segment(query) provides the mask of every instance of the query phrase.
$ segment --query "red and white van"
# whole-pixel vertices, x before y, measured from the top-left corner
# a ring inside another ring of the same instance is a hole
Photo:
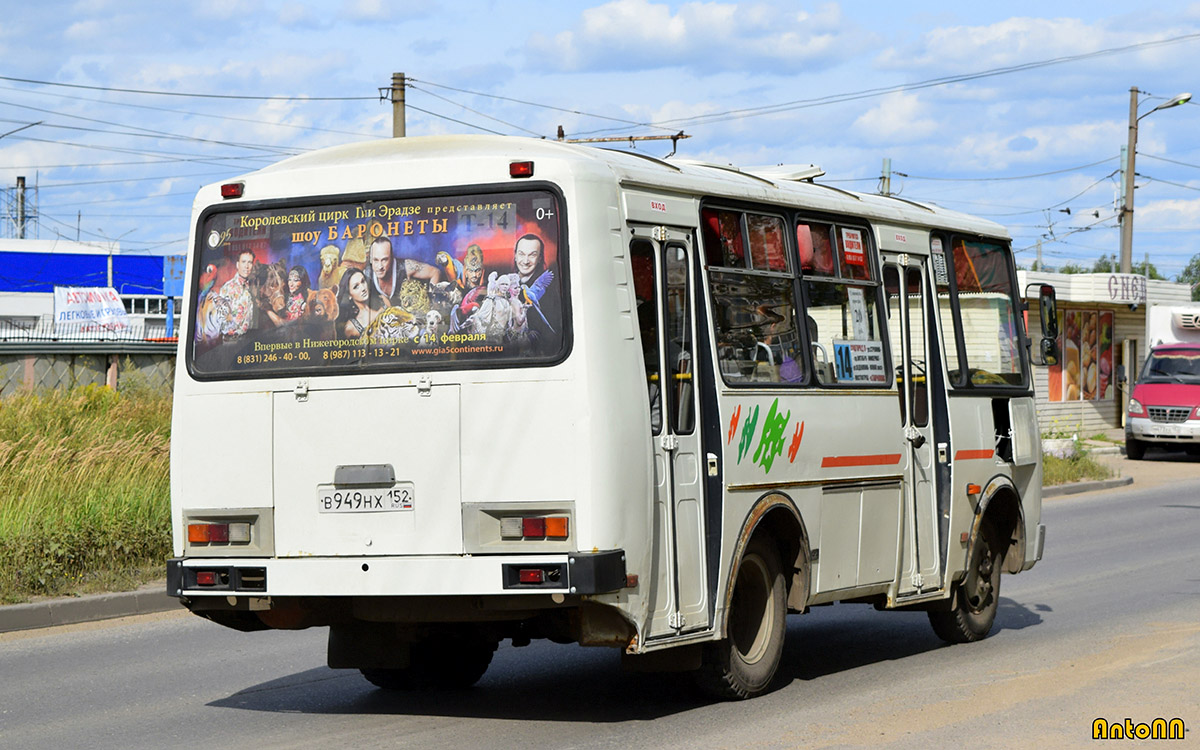
[[[1159,341],[1151,349],[1134,386],[1129,402],[1125,428],[1126,454],[1130,459],[1141,460],[1149,446],[1157,446],[1172,449],[1184,448],[1191,454],[1200,454],[1200,307],[1151,309],[1151,341]]]

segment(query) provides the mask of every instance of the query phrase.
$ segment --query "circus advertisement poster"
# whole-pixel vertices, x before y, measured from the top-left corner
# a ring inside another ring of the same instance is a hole
[[[467,366],[557,359],[565,349],[565,258],[560,238],[561,208],[551,192],[535,191],[415,198],[238,211],[220,210],[205,215],[196,238],[191,355],[192,370],[200,375],[253,376],[347,368],[383,369],[408,367]]]

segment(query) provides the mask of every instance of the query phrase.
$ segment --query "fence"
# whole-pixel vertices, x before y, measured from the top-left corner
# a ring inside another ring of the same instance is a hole
[[[119,388],[123,378],[134,376],[143,384],[153,387],[171,387],[174,381],[176,342],[164,336],[165,331],[153,325],[142,325],[123,331],[87,331],[81,325],[65,330],[44,319],[35,324],[19,325],[0,320],[0,397],[25,389],[46,389],[67,388],[95,384]]]

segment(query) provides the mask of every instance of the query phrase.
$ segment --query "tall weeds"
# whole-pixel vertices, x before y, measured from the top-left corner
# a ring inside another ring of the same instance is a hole
[[[0,602],[22,601],[32,595],[50,595],[122,587],[159,574],[170,549],[169,496],[169,446],[171,399],[169,391],[136,386],[120,392],[91,385],[70,390],[19,394],[0,399]]]

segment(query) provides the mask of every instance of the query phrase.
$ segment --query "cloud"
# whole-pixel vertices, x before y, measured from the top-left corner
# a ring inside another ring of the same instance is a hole
[[[958,165],[962,173],[983,170],[1003,170],[1018,166],[1070,165],[1072,161],[1091,162],[1107,156],[1116,157],[1127,128],[1116,120],[1032,126],[1013,132],[976,131],[972,125],[970,134],[963,136],[946,150],[946,162]],[[1117,158],[1112,159],[1112,168],[1117,168]],[[1033,171],[1051,171],[1048,169],[1037,169]]]
[[[1164,228],[1193,227],[1200,223],[1200,198],[1193,199],[1175,199],[1147,201],[1142,204],[1135,204],[1135,228],[1145,230]]]
[[[985,26],[952,26],[934,29],[922,35],[920,42],[903,48],[889,47],[877,55],[876,66],[882,69],[980,70],[1078,54],[1133,43],[1128,35],[1110,32],[1098,24],[1088,24],[1078,18],[1028,18],[1016,17]]]
[[[884,96],[875,107],[868,110],[856,119],[853,125],[854,133],[873,143],[890,143],[919,141],[929,137],[939,130],[939,121],[929,116],[931,111],[920,103],[918,95],[899,92]]]
[[[792,73],[829,67],[855,54],[869,41],[866,35],[845,22],[837,5],[822,5],[813,12],[781,10],[763,3],[735,4],[716,2],[685,2],[673,14],[670,6],[643,0],[615,0],[584,11],[576,27],[549,37],[536,33],[528,39],[525,49],[529,68],[562,71],[628,70],[682,67],[704,72],[738,71]]]

